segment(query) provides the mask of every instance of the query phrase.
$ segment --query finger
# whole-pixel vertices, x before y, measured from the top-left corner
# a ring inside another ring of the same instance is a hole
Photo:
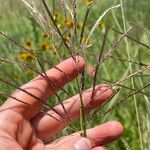
[[[50,144],[48,144],[45,146],[45,150],[61,150],[59,149],[64,150],[91,150],[92,146],[90,141],[89,139],[78,136],[71,135],[66,137],[65,137],[61,139],[59,139],[55,141]]]
[[[98,150],[105,150],[106,148],[102,146],[116,140],[122,135],[123,131],[123,127],[119,122],[115,121],[111,121],[106,123],[91,129],[88,129],[87,132],[87,136],[86,138],[80,137],[81,136],[77,133],[65,137],[57,140],[53,142],[50,144],[46,145],[46,148],[57,150],[58,149],[61,147],[62,150]]]
[[[65,107],[69,117],[70,117],[71,121],[69,122],[65,122],[63,118],[62,118],[52,111],[46,112],[48,113],[46,114],[42,114],[42,113],[33,118],[32,123],[37,135],[38,135],[39,138],[44,139],[48,137],[52,136],[67,126],[71,123],[75,121],[80,115],[80,98],[79,94],[78,94],[73,97],[65,101],[64,102],[64,107]],[[83,91],[82,97],[85,111],[88,112],[93,109],[98,107],[109,98],[112,94],[112,90],[105,84],[101,84],[95,88],[95,97],[91,106],[90,105],[91,100],[91,96],[93,88],[89,89],[84,92]],[[59,105],[54,108],[61,113],[63,113],[63,110],[61,106]],[[47,114],[48,114],[52,115],[60,121],[58,121],[48,115]]]
[[[51,86],[49,80],[40,75],[41,76],[39,76],[31,81],[25,85],[21,87],[22,89],[27,91],[27,92],[31,94],[28,94],[20,90],[16,90],[18,91],[14,92],[13,97],[23,101],[23,102],[27,103],[31,106],[33,106],[37,108],[39,108],[38,110],[32,109],[29,106],[14,100],[10,98],[6,101],[2,108],[4,109],[9,108],[10,108],[25,116],[25,117],[29,119],[36,115],[37,114],[44,101],[46,101],[48,97],[52,96],[54,94],[54,90],[56,91],[58,90],[73,79],[80,73],[82,72],[85,64],[83,58],[79,56],[77,56],[76,55],[75,60],[72,58],[70,58],[60,63],[59,65],[52,69],[46,72],[46,74],[50,80],[54,81],[56,83],[52,85]],[[56,68],[56,67],[60,69],[59,70],[57,69]],[[42,100],[43,100],[43,101],[39,101]]]
[[[89,141],[91,141],[93,146],[98,146],[105,145],[111,142],[116,140],[122,135],[124,130],[122,124],[116,121],[110,121],[106,123],[101,125],[88,130],[87,133],[87,138],[91,140]]]
[[[102,146],[98,146],[98,147],[93,148],[90,150],[107,150],[106,147]]]

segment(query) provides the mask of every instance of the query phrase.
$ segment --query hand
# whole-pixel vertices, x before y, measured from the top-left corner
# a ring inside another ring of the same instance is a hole
[[[77,75],[83,71],[85,64],[84,60],[80,56],[76,56],[76,61],[74,61],[72,57],[64,61],[57,66],[58,69],[54,68],[46,72],[47,77],[55,82],[54,86],[50,86],[49,80],[40,75],[13,93],[11,97],[1,106],[0,111],[0,142],[1,150],[13,149],[18,150],[22,149],[27,150],[104,150],[103,144],[104,145],[119,138],[123,131],[123,127],[119,122],[115,121],[111,121],[93,128],[87,130],[87,137],[85,138],[81,137],[79,133],[75,133],[52,142],[48,144],[44,144],[43,140],[53,136],[64,128],[69,124],[75,121],[79,117],[80,113],[80,100],[79,95],[75,95],[75,96],[63,102],[71,122],[65,122],[62,116],[66,116],[64,110],[60,104],[56,105],[53,110],[48,110],[47,113],[43,113],[40,111],[42,107],[44,101],[45,101],[54,94],[54,90],[57,91],[63,87],[67,83],[77,77]],[[91,108],[90,105],[92,88],[85,91],[83,94],[84,107],[86,112],[90,111],[89,108],[93,109],[99,106],[104,102],[112,95],[112,91],[105,83],[100,85],[96,86],[95,93],[96,97],[94,99]],[[60,112],[58,115],[56,111]]]

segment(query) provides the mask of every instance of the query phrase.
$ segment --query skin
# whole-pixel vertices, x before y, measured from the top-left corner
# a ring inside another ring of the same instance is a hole
[[[44,144],[43,141],[49,137],[53,137],[53,136],[78,118],[80,114],[80,101],[79,94],[76,95],[63,102],[71,122],[66,120],[56,113],[50,109],[46,114],[41,113],[40,110],[42,107],[43,103],[39,100],[32,96],[20,90],[16,90],[12,95],[14,97],[24,102],[29,104],[32,108],[25,104],[17,101],[9,97],[6,102],[0,107],[0,140],[1,150],[13,149],[18,150],[24,149],[25,150],[59,150],[57,149],[66,150],[75,150],[75,142],[84,140],[88,145],[87,149],[94,150],[103,150],[107,149],[103,146],[117,139],[122,135],[123,131],[123,127],[119,122],[115,121],[110,121],[106,123],[93,128],[87,130],[87,137],[85,138],[81,137],[79,133],[75,133],[61,138],[48,144]],[[82,72],[85,66],[85,63],[82,57],[76,56],[75,61],[71,58],[67,59],[56,66],[63,71],[63,73],[54,68],[50,69],[46,73],[49,79],[56,81],[54,87],[50,86],[49,81],[41,76],[39,76],[23,86],[21,88],[41,99],[46,102],[48,98],[54,95],[53,88],[57,91],[66,84],[72,80],[77,77],[78,74]],[[87,90],[83,94],[83,98],[85,111],[88,112],[93,109],[101,106],[112,94],[112,90],[105,83],[100,85],[96,86],[95,93],[95,98],[90,106],[90,99],[92,92],[92,88]],[[64,111],[64,110],[60,104],[54,107],[63,116],[67,116]],[[54,117],[50,117],[51,114]]]

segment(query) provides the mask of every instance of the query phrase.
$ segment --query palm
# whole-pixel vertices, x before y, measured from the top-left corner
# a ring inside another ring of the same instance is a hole
[[[45,113],[40,112],[43,103],[41,99],[46,101],[46,99],[54,94],[54,92],[49,84],[46,79],[40,76],[20,88],[22,89],[28,92],[28,93],[21,90],[16,91],[5,103],[0,110],[0,143],[5,149],[14,147],[16,149],[25,149],[29,150],[40,149],[38,150],[51,149],[71,150],[75,149],[75,143],[80,139],[85,139],[80,137],[79,133],[75,133],[52,142],[49,144],[44,145],[43,140],[53,136],[78,118],[80,113],[79,107],[80,103],[79,95],[75,95],[75,96],[65,101],[63,104],[65,107],[69,117],[71,121],[69,122],[64,121],[65,119],[56,113],[56,111],[50,110]],[[100,146],[107,144],[107,143],[116,139],[121,135],[123,129],[120,123],[112,121],[96,127],[92,129],[87,130],[87,137],[86,139],[89,149],[95,150],[96,148],[105,149]],[[80,73],[81,73],[84,67],[84,61],[81,57],[77,57],[78,62],[75,62],[70,58],[58,65],[57,67],[63,71],[63,73],[56,69],[52,69],[46,72],[47,76],[55,81],[59,87],[54,87],[56,91],[61,87],[76,77]],[[112,92],[106,85],[100,85],[96,87],[95,93],[99,95],[94,100],[91,107],[89,107],[90,103],[90,99],[92,91],[92,89],[87,90],[83,93],[84,107],[86,111],[90,111],[89,108],[93,109],[99,106],[106,100],[111,96]],[[64,116],[64,110],[60,104],[53,108],[58,112]],[[17,99],[23,102],[14,101],[13,98]],[[65,78],[67,74],[69,78]],[[68,64],[71,65],[68,69]],[[38,101],[36,97],[39,97]]]

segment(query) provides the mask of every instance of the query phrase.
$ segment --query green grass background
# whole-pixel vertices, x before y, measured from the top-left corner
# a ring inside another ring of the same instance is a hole
[[[117,120],[124,124],[125,130],[124,134],[121,140],[108,145],[108,149],[117,150],[129,149],[134,150],[139,150],[141,149],[146,150],[150,149],[150,145],[148,139],[150,136],[150,98],[139,93],[122,104],[121,106],[102,118],[98,117],[115,104],[119,100],[129,94],[129,90],[122,88],[118,94],[113,99],[113,100],[94,116],[95,118],[87,123],[89,127],[111,120]],[[5,32],[16,40],[20,42],[25,40],[32,39],[33,43],[33,47],[37,48],[41,41],[41,34],[42,32],[38,26],[29,20],[29,15],[23,5],[18,0],[0,0],[0,30]],[[131,25],[131,22],[137,22],[145,28],[150,29],[150,8],[149,10],[150,1],[146,0],[123,0],[124,11],[125,15],[125,20],[127,28]],[[131,74],[130,73],[129,63],[108,58],[100,69],[99,72],[99,77],[96,82],[99,83],[105,82],[100,78],[105,78],[114,82],[120,80],[123,76]],[[30,76],[24,73],[25,70],[13,64],[7,64],[0,61],[0,76],[8,81],[17,85],[22,85],[37,75],[34,73]],[[97,0],[91,10],[86,29],[85,35],[87,35],[98,16],[108,8],[113,5],[120,2],[115,0],[103,0],[99,1]],[[129,50],[131,60],[148,64],[150,63],[150,50],[132,41],[128,40]],[[98,52],[98,48],[102,41],[103,35],[101,30],[99,28],[91,39],[93,45],[86,51],[86,62],[95,65]],[[18,59],[17,56],[22,50],[0,35],[0,56],[10,59]],[[106,16],[103,20],[104,23],[110,22],[111,26],[123,32],[123,22],[121,14],[121,8],[114,10]],[[129,35],[137,40],[149,45],[150,38],[150,34],[138,28],[135,28]],[[120,45],[117,51],[112,55],[122,58],[128,59],[128,57],[125,40]],[[134,78],[134,83],[136,89],[150,81],[149,75],[145,77],[138,77]],[[119,36],[118,34],[111,30],[109,31],[109,42],[106,43],[105,52],[110,48],[111,44],[115,42]],[[59,63],[59,60],[52,55],[53,49],[40,54],[53,64]],[[71,84],[65,87],[73,96],[78,91],[74,80]],[[4,84],[0,83],[0,91],[5,92],[10,94],[15,89]],[[85,5],[78,5],[78,16],[79,20],[83,20],[83,14],[85,10]],[[69,55],[63,46],[59,52],[61,60],[65,59]],[[93,78],[86,74],[86,88],[91,87]],[[132,64],[131,67],[133,72],[141,68],[140,66]],[[123,84],[131,88],[132,86],[131,79]],[[51,99],[50,103],[55,104],[57,100],[55,97]],[[40,69],[36,62],[29,64],[39,69]],[[65,129],[62,134],[68,134],[71,130]],[[0,103],[2,104],[6,99],[0,96]],[[78,130],[78,123],[72,125],[72,127]],[[65,100],[67,96],[60,92],[61,97]],[[142,91],[150,92],[150,87]],[[45,70],[52,66],[44,65]],[[149,70],[144,73],[150,75]],[[138,116],[139,120],[136,120]]]

